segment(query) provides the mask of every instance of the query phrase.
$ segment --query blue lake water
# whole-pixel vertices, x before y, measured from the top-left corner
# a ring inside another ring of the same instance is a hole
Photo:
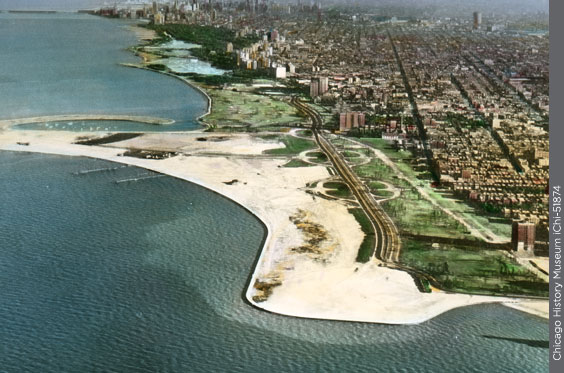
[[[136,63],[140,60],[126,49],[138,43],[135,35],[126,29],[132,23],[79,14],[53,14],[45,15],[0,13],[0,100],[1,104],[0,119],[22,118],[49,115],[72,114],[109,114],[155,116],[173,119],[177,121],[174,125],[162,126],[123,122],[103,123],[103,129],[133,131],[183,130],[198,128],[197,117],[207,110],[207,102],[200,93],[179,80],[153,72],[121,66],[120,63]],[[42,128],[46,125],[29,125],[27,128]],[[75,122],[75,130],[81,125]]]
[[[548,328],[545,320],[497,305],[472,306],[451,311],[421,325],[396,326],[298,319],[276,315],[258,310],[245,303],[243,295],[264,235],[262,224],[243,208],[201,187],[170,177],[146,178],[157,175],[146,170],[98,160],[26,153],[0,152],[0,346],[0,367],[7,372],[32,371],[36,372],[89,371],[140,372],[172,371],[181,372],[302,372],[326,371],[345,372],[545,372],[548,368]],[[136,182],[115,182],[133,178],[145,178]],[[83,174],[79,171],[112,169]]]
[[[472,306],[455,310],[416,326],[395,326],[299,319],[262,312],[248,305],[242,297],[264,236],[264,228],[258,220],[240,206],[208,190],[186,182],[141,169],[93,159],[0,151],[0,372],[326,372],[545,372],[548,368],[548,321],[497,305]],[[0,119],[66,113],[130,113],[181,118],[184,114],[186,129],[206,105],[200,96],[181,82],[159,74],[120,67],[116,63],[136,60],[123,48],[136,42],[122,22],[81,15],[0,15]],[[67,76],[55,62],[59,58],[85,62],[87,67],[70,64]],[[74,52],[63,45],[85,45]],[[137,182],[118,182],[142,177]],[[81,174],[81,170],[104,170]],[[107,92],[107,97],[91,87]]]

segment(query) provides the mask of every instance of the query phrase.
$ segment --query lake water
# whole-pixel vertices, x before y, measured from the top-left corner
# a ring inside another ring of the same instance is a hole
[[[214,193],[190,183],[144,170],[99,160],[27,153],[0,152],[0,369],[4,372],[75,372],[92,371],[129,372],[545,372],[548,368],[548,321],[498,305],[474,306],[453,310],[421,325],[397,326],[301,319],[271,314],[252,307],[242,299],[265,233],[262,224],[242,207]],[[163,75],[116,66],[113,62],[135,59],[122,49],[136,41],[121,22],[80,15],[0,15],[0,43],[9,53],[0,53],[1,118],[37,115],[100,111],[121,114],[137,105],[148,115],[154,116],[161,112],[193,118],[205,107],[200,96],[182,83]],[[105,55],[105,69],[92,62],[87,69],[78,65],[67,82],[59,69],[45,62],[58,56],[36,40],[43,30],[57,30],[50,45],[66,58],[85,59],[58,45],[61,40],[73,39],[72,45],[85,44],[76,54],[89,53],[88,43],[98,40],[96,55]],[[18,65],[50,68],[62,81],[42,73],[20,74]],[[111,101],[96,92],[74,97],[96,84],[117,100]],[[151,100],[137,90],[148,85],[159,87]],[[121,72],[135,81],[113,84],[123,78]],[[88,103],[95,97],[103,102]]]
[[[80,371],[275,372],[542,372],[547,370],[548,338],[547,321],[498,305],[474,306],[451,311],[421,325],[396,326],[298,319],[271,314],[253,308],[242,299],[263,239],[264,229],[260,222],[240,206],[196,185],[169,177],[147,177],[159,175],[146,170],[98,160],[26,153],[0,152],[0,322],[0,367],[7,372],[31,371],[42,372]],[[115,183],[137,177],[144,180]]]
[[[199,92],[177,79],[153,72],[123,66],[119,63],[138,63],[139,59],[126,49],[138,43],[134,33],[126,31],[129,23],[86,15],[72,14],[53,14],[45,15],[0,13],[0,94],[1,100],[0,119],[22,118],[38,116],[68,114],[108,114],[152,116],[174,119],[176,123],[169,126],[156,126],[148,124],[121,122],[106,122],[98,124],[76,122],[71,128],[75,130],[95,128],[130,131],[186,130],[201,127],[195,119],[206,112],[207,102]],[[46,124],[34,124],[21,127],[34,129],[41,128],[48,129]]]

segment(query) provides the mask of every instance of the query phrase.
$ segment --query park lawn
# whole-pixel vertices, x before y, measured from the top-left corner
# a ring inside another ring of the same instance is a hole
[[[389,198],[393,196],[395,194],[391,191],[389,191],[384,189],[380,189],[373,192],[377,197],[384,198]]]
[[[409,151],[399,150],[399,151],[393,148],[389,141],[379,138],[354,138],[354,140],[358,141],[371,146],[382,151],[384,154],[394,161],[398,159],[413,159],[413,154]]]
[[[282,142],[285,146],[284,148],[270,149],[263,152],[263,154],[276,155],[295,155],[309,149],[313,149],[317,146],[313,141],[292,136],[288,135],[280,135],[276,140]]]
[[[249,92],[237,91],[226,89],[207,89],[207,92],[212,99],[212,109],[210,114],[205,117],[205,121],[211,125],[220,128],[226,126],[238,126],[254,128],[267,126],[302,123],[303,119],[298,113],[296,109],[284,101],[277,98],[256,94]]]
[[[509,294],[516,295],[548,296],[548,284],[527,269],[516,262],[505,252],[500,250],[481,250],[469,247],[454,247],[450,245],[442,245],[438,248],[433,248],[430,242],[419,242],[404,238],[400,260],[403,264],[420,270],[432,276],[437,280],[444,290],[476,294],[501,295]]]
[[[323,163],[327,161],[328,160],[326,155],[322,152],[320,151],[316,151],[314,152],[310,152],[306,153],[306,157],[307,156],[309,161],[317,163]]]
[[[283,165],[283,167],[294,168],[303,167],[307,167],[316,166],[312,164],[298,159],[293,158],[287,163]]]
[[[410,163],[413,158],[412,154],[407,151],[397,151],[391,147],[388,141],[378,138],[358,138],[357,140],[364,143],[379,149],[391,159],[395,162],[396,166],[411,180],[420,182],[420,184],[432,198],[438,202],[440,206],[447,208],[460,215],[466,220],[470,222],[476,227],[481,226],[489,228],[492,232],[500,236],[507,238],[511,237],[511,225],[498,220],[492,219],[484,213],[478,211],[463,201],[459,201],[445,197],[435,189],[431,187],[429,182],[421,182],[430,180],[430,173],[427,171],[422,172],[414,170]],[[482,233],[486,234],[485,230],[481,229]]]
[[[465,233],[466,229],[455,220],[434,207],[430,202],[420,197],[405,180],[399,179],[390,168],[377,159],[372,159],[369,163],[355,167],[355,170],[360,177],[367,179],[371,182],[385,181],[403,190],[398,198],[388,201],[382,204],[382,208],[387,212],[397,225],[400,230],[414,234],[434,235],[449,238],[467,238]],[[374,191],[377,195],[378,190]]]
[[[351,198],[352,194],[348,187],[345,183],[339,182],[327,182],[323,184],[323,186],[328,189],[327,194],[335,197],[344,198]]]
[[[466,234],[467,230],[464,226],[440,210],[437,209],[426,200],[419,198],[419,194],[411,190],[404,190],[398,198],[386,201],[381,204],[382,208],[386,211],[398,226],[400,230],[411,234],[460,239],[471,238]]]
[[[376,239],[374,229],[370,221],[362,209],[358,208],[353,208],[348,210],[355,218],[361,227],[362,230],[365,235],[363,240],[359,248],[357,256],[356,261],[362,263],[366,263],[373,257],[375,248]]]

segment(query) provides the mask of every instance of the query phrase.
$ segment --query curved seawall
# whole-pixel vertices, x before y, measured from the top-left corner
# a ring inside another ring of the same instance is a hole
[[[36,117],[0,120],[0,127],[4,127],[14,125],[49,122],[62,121],[95,121],[99,120],[136,122],[157,125],[171,125],[175,123],[175,121],[171,119],[160,118],[147,116],[123,115],[113,115],[91,114],[70,114],[68,115],[62,115],[42,116]]]

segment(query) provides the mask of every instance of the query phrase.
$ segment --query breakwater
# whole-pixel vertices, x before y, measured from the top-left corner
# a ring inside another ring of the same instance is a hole
[[[4,120],[0,120],[0,128],[23,124],[39,123],[63,121],[94,121],[99,120],[122,121],[126,121],[143,123],[157,125],[170,125],[175,123],[175,121],[171,119],[162,118],[147,116],[123,115],[111,115],[89,114],[76,114],[72,115],[64,115],[42,116]]]

